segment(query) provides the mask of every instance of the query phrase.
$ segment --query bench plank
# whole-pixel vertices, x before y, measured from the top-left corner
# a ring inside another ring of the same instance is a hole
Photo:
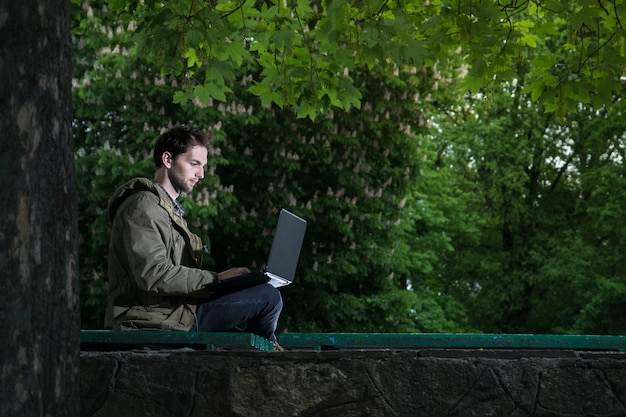
[[[127,346],[142,347],[170,347],[187,346],[212,350],[216,350],[220,348],[241,349],[255,349],[265,351],[274,351],[274,345],[268,340],[250,333],[228,332],[194,332],[150,330],[132,331],[92,330],[80,330],[82,350],[92,350],[108,346],[110,348]]]
[[[349,349],[354,348],[439,348],[462,349],[561,349],[617,351],[624,352],[626,348],[626,336],[567,335],[508,334],[439,334],[423,333],[419,334],[399,333],[381,333],[377,334],[365,333],[283,333],[278,336],[280,345],[286,348],[307,348],[320,349],[324,347]]]
[[[288,349],[309,349],[320,350],[325,348],[338,349],[430,349],[436,348],[455,349],[558,349],[626,352],[626,336],[580,335],[494,334],[370,333],[284,333],[278,335],[280,345]],[[146,330],[137,331],[81,330],[81,349],[86,350],[106,349],[119,350],[135,347],[147,347],[168,348],[186,346],[209,350],[230,349],[252,349],[264,351],[274,351],[274,345],[268,340],[250,333],[228,332],[194,332]]]

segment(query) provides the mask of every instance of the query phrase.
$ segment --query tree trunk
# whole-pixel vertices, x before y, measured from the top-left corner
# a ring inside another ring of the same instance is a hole
[[[73,144],[71,133],[71,66],[69,0],[1,0],[0,5],[0,169],[0,273],[3,283],[0,293],[0,353],[1,365],[0,416],[77,416],[79,412],[78,366],[79,362],[79,316],[77,262],[77,223]]]

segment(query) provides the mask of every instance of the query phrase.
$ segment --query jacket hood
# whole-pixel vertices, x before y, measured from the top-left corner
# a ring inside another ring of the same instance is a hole
[[[109,221],[113,220],[118,209],[121,205],[129,196],[139,192],[149,191],[162,198],[160,189],[154,185],[153,181],[147,178],[134,178],[119,187],[115,192],[109,201],[108,207],[109,211]]]

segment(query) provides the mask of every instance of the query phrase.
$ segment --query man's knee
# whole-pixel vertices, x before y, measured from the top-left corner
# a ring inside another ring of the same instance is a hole
[[[268,293],[268,298],[272,304],[273,305],[280,309],[282,309],[283,302],[282,300],[282,296],[279,290],[269,284],[266,284],[267,290],[266,288],[267,295]]]

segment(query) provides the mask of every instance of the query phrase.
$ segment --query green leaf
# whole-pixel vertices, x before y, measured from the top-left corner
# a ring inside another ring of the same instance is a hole
[[[184,55],[185,58],[187,58],[187,65],[190,69],[191,68],[195,66],[199,67],[203,64],[202,63],[198,58],[196,54],[196,50],[193,48],[188,48]]]
[[[194,88],[194,95],[204,104],[208,104],[212,98],[223,102],[227,101],[226,100],[225,94],[233,91],[224,85],[220,85],[209,81],[206,84],[199,85]]]
[[[425,58],[429,56],[429,52],[425,45],[423,41],[411,39],[405,47],[402,47],[401,52],[401,60],[412,64],[418,67],[422,67]]]
[[[184,92],[185,91],[176,91],[173,96],[173,103],[182,105],[186,104],[189,100],[190,99],[189,94]]]
[[[545,85],[544,83],[540,81],[536,81],[529,84],[524,88],[522,89],[521,93],[524,94],[531,94],[531,97],[532,101],[537,101],[542,95],[545,89]]]
[[[539,38],[535,35],[531,34],[527,34],[527,35],[522,36],[519,41],[521,45],[526,45],[535,48],[537,47]]]
[[[127,0],[107,0],[106,2],[111,10],[115,12],[118,12],[123,10],[126,9],[128,2]],[[83,2],[80,0],[71,0],[76,4],[80,4]]]

